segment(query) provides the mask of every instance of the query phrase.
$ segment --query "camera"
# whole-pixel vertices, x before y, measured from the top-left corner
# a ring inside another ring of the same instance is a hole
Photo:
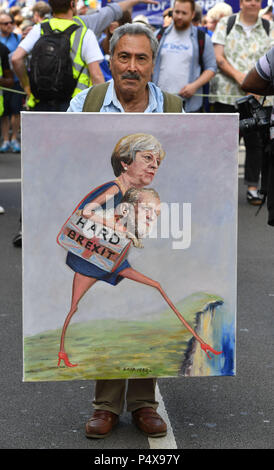
[[[236,107],[239,112],[240,116],[240,121],[239,125],[241,134],[248,132],[264,130],[268,130],[270,126],[270,114],[269,110],[261,105],[256,98],[252,95],[248,95],[236,101]]]

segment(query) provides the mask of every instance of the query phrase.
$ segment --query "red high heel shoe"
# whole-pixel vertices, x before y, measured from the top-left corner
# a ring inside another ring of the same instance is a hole
[[[66,366],[69,367],[74,367],[78,365],[79,364],[74,364],[70,363],[70,362],[66,353],[61,351],[58,354],[58,359],[59,357],[58,364],[58,368],[60,365],[61,360],[63,360]]]
[[[211,360],[212,358],[207,351],[208,350],[213,353],[213,354],[218,355],[223,353],[223,351],[217,351],[212,348],[212,347],[205,343],[200,343],[201,349],[206,352],[207,357]]]

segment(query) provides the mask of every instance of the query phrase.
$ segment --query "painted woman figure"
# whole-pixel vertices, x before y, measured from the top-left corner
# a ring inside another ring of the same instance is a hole
[[[131,187],[142,188],[151,184],[162,160],[166,155],[159,141],[152,135],[139,133],[126,136],[120,139],[116,145],[111,157],[111,162],[116,179],[102,185],[89,193],[85,199],[79,204],[75,210],[82,211],[83,217],[88,218],[94,216],[96,208],[100,207],[104,210],[108,204],[116,207],[121,202],[126,191]],[[58,355],[59,361],[63,360],[67,366],[71,365],[65,352],[64,347],[64,337],[67,326],[72,316],[77,310],[78,304],[80,300],[87,291],[98,280],[104,281],[113,285],[117,285],[124,278],[119,274],[123,269],[131,267],[126,259],[115,271],[110,273],[103,270],[74,254],[68,251],[66,263],[75,273],[73,281],[71,307],[64,324],[61,338],[60,351]]]
[[[149,234],[152,225],[155,221],[160,209],[160,196],[151,188],[147,189],[143,187],[150,184],[165,154],[160,144],[153,136],[142,134],[134,134],[121,139],[115,147],[111,160],[114,172],[117,177],[115,181],[106,184],[98,188],[87,196],[77,209],[84,218],[112,227],[115,231],[123,233],[133,242],[134,246],[141,247],[140,240]],[[74,254],[69,252],[67,256],[67,263],[75,272],[73,286],[71,308],[63,327],[61,339],[58,366],[63,359],[67,366],[72,367],[78,364],[71,364],[65,351],[64,346],[65,333],[71,318],[77,309],[79,301],[83,296],[99,279],[111,284],[116,285],[125,278],[156,288],[161,294],[180,320],[184,324],[197,340],[210,359],[208,350],[215,354],[221,354],[205,343],[188,324],[172,303],[158,282],[149,278],[131,267],[127,260],[122,261],[118,268],[113,272],[107,272]],[[95,213],[98,207],[105,209],[108,198],[114,198],[114,206],[117,210],[114,219],[109,220],[102,215],[102,211]]]

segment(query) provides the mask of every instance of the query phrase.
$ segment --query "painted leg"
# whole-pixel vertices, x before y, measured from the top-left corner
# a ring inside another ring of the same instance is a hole
[[[66,366],[71,367],[77,366],[77,364],[71,364],[65,351],[64,347],[65,337],[66,331],[72,317],[77,310],[79,302],[86,292],[94,285],[97,280],[93,278],[83,275],[79,273],[75,273],[73,281],[72,294],[71,308],[65,320],[62,331],[60,345],[60,350],[58,354],[58,367],[60,364],[61,360],[63,360]]]
[[[155,281],[151,279],[139,272],[131,268],[127,268],[119,273],[119,274],[128,279],[141,283],[148,285],[157,289],[174,312],[176,315],[184,325],[192,334],[197,340],[199,342],[202,349],[207,355],[210,360],[211,358],[207,351],[209,351],[216,355],[222,354],[222,351],[217,351],[203,341],[191,326],[187,322],[184,318],[179,312],[168,297],[162,288],[159,282]]]

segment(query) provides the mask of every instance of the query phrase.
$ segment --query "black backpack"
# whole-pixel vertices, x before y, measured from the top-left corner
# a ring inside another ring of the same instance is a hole
[[[73,78],[73,72],[72,68],[73,64],[70,54],[70,36],[80,26],[76,24],[69,26],[65,31],[53,30],[48,22],[40,23],[44,33],[34,45],[30,62],[30,84],[31,90],[35,98],[44,101],[65,101],[70,99],[76,86],[78,79]]]

